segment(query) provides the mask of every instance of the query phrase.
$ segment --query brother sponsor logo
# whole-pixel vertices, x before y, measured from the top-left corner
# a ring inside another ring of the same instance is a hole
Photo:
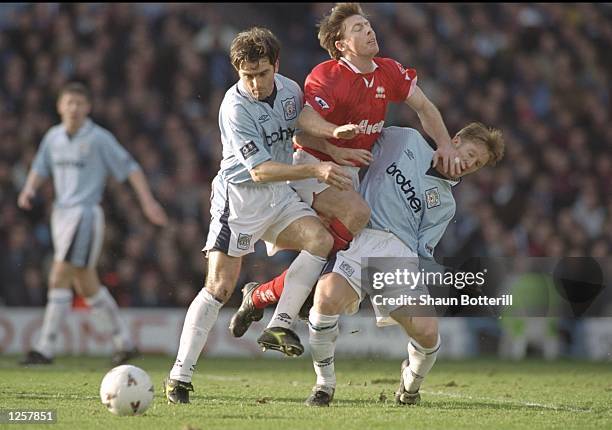
[[[265,138],[267,146],[271,146],[280,141],[291,141],[292,138],[295,132],[295,129],[291,128],[284,129],[280,126],[278,130],[273,132],[269,135],[266,134]]]
[[[422,206],[421,199],[417,198],[416,193],[414,187],[411,183],[411,180],[406,178],[403,174],[401,170],[397,167],[395,163],[392,163],[386,170],[387,173],[393,177],[406,197],[409,205],[416,214],[421,210]]]

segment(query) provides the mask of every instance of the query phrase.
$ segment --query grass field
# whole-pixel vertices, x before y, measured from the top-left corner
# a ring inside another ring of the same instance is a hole
[[[422,403],[415,407],[399,407],[394,404],[393,394],[399,380],[399,361],[337,360],[338,385],[334,402],[330,408],[306,408],[302,403],[307,396],[314,380],[310,362],[305,359],[266,360],[202,359],[193,381],[195,388],[190,405],[168,405],[161,391],[161,382],[172,361],[169,357],[147,356],[132,363],[147,371],[154,380],[156,390],[154,403],[143,417],[114,417],[100,402],[98,392],[101,379],[108,369],[108,360],[89,358],[59,358],[53,366],[24,369],[15,364],[17,356],[0,356],[0,409],[57,409],[58,423],[48,425],[0,425],[4,428],[99,429],[226,429],[243,428],[252,430],[263,429],[400,429],[511,428],[554,428],[599,429],[612,428],[612,365],[608,363],[526,361],[513,363],[494,360],[449,361],[437,363],[422,389]]]

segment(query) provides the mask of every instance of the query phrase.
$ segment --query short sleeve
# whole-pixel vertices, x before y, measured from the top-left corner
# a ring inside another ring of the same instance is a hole
[[[100,147],[104,165],[117,181],[121,182],[125,181],[132,172],[141,169],[139,165],[133,158],[125,148],[123,148],[112,134],[108,132],[104,132],[100,139]]]
[[[325,118],[333,112],[338,102],[335,95],[333,82],[316,70],[314,70],[306,79],[304,89],[305,104],[310,106],[324,118]]]
[[[229,144],[236,158],[249,170],[266,161],[270,160],[271,156],[266,146],[254,120],[249,114],[243,106],[239,105],[234,105],[222,109],[221,116],[221,120],[223,127],[223,133],[227,144]]]
[[[405,68],[398,62],[390,59],[386,65],[389,82],[387,85],[391,90],[389,94],[391,102],[402,102],[411,96],[417,83],[418,78],[416,69],[410,68]]]
[[[36,172],[39,176],[44,177],[48,177],[51,173],[51,156],[50,151],[51,131],[50,129],[44,136],[38,149],[32,164],[32,170]]]

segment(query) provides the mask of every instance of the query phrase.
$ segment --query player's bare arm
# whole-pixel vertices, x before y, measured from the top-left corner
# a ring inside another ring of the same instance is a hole
[[[336,164],[331,162],[323,162],[319,164],[299,165],[289,165],[282,163],[271,161],[265,161],[249,171],[254,182],[274,182],[290,180],[298,180],[312,178],[316,178],[320,181],[337,188],[340,190],[346,190],[352,188],[352,182],[350,176],[344,172],[342,168]]]
[[[436,106],[432,103],[418,86],[415,86],[414,90],[405,101],[418,115],[424,130],[435,142],[437,146],[437,150],[434,154],[432,165],[436,167],[438,162],[442,162],[443,171],[452,177],[456,177],[467,167],[461,162],[457,151],[451,143],[451,139],[440,113]]]
[[[165,226],[168,220],[164,210],[154,198],[151,192],[147,181],[142,171],[137,169],[128,176],[131,185],[135,190],[144,213],[148,220],[152,223],[159,226]]]
[[[35,197],[36,191],[44,181],[46,179],[35,172],[36,171],[31,170],[27,178],[26,183],[18,197],[18,207],[22,209],[29,210],[32,208],[31,200]]]
[[[351,166],[357,166],[368,165],[372,160],[372,155],[370,151],[363,149],[346,148],[337,146],[330,143],[325,139],[316,137],[302,132],[293,137],[293,142],[303,147],[307,147],[325,153],[331,157],[334,161],[340,165]]]
[[[326,138],[332,138],[348,140],[354,138],[359,132],[359,127],[355,124],[347,124],[338,126],[325,120],[321,115],[308,105],[305,105],[298,119],[298,124],[299,128],[307,133],[317,137]]]

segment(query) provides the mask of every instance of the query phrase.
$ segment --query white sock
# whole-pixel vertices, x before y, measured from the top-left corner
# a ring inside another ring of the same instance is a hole
[[[119,309],[116,302],[108,290],[105,286],[100,286],[99,292],[90,297],[85,298],[85,302],[91,307],[92,315],[103,328],[110,328],[112,335],[112,341],[116,350],[121,351],[131,350],[134,346],[130,338],[129,331],[124,321],[120,316]]]
[[[410,393],[416,393],[419,389],[424,379],[434,365],[441,342],[439,335],[435,346],[431,348],[427,348],[423,347],[414,340],[410,341],[407,348],[409,356],[409,366],[404,370],[403,377],[406,390]]]
[[[323,268],[326,262],[324,258],[312,255],[308,251],[302,250],[287,270],[283,292],[275,310],[274,314],[267,327],[278,327],[291,328],[294,320],[297,318],[299,311],[316,283]]]
[[[71,310],[73,294],[72,290],[68,288],[53,288],[48,291],[48,301],[46,306],[43,324],[38,342],[35,350],[47,357],[52,358],[55,353],[54,348],[59,329],[60,322]]]
[[[204,289],[202,289],[191,304],[186,315],[181,335],[179,348],[176,360],[170,373],[170,378],[179,380],[185,382],[190,382],[194,373],[194,369],[200,354],[204,347],[209,333],[217,319],[219,310],[224,304],[220,302]]]
[[[309,319],[309,340],[314,369],[317,376],[316,384],[335,387],[336,383],[334,360],[335,346],[339,331],[338,324],[339,315],[330,316],[317,313],[314,308],[310,310]]]

